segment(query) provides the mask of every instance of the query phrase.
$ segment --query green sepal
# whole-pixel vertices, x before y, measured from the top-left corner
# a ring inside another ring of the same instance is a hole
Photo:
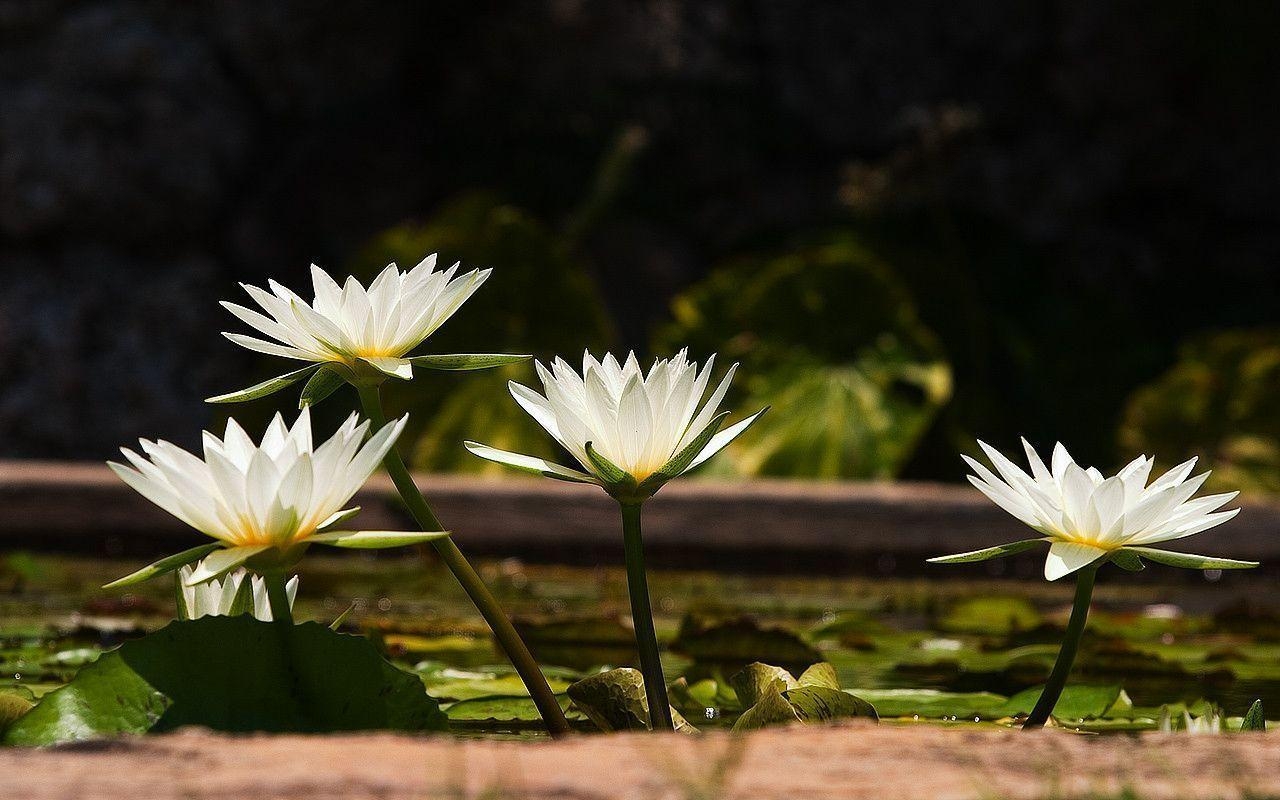
[[[217,404],[226,403],[242,402],[259,398],[275,393],[296,383],[320,368],[321,364],[310,364],[300,369],[278,376],[241,390],[208,398],[204,402]]]
[[[198,546],[157,561],[131,574],[104,585],[102,589],[114,589],[137,584],[150,579],[176,570],[199,560],[223,546],[218,541]]]
[[[306,542],[350,549],[385,549],[420,544],[448,537],[451,532],[443,531],[428,532],[412,531],[334,531],[312,535]]]
[[[337,371],[326,364],[313,374],[304,386],[300,396],[298,408],[300,409],[315,405],[325,399],[347,382],[346,378]]]
[[[1111,557],[1111,561],[1119,567],[1130,572],[1136,572],[1141,571],[1146,568],[1138,554],[1128,549],[1122,548],[1114,551]]]
[[[408,358],[414,367],[429,369],[452,371],[467,371],[488,369],[526,361],[533,357],[528,354],[438,354],[417,356]]]
[[[593,465],[596,476],[601,480],[604,487],[611,495],[618,498],[635,499],[640,493],[634,478],[597,451],[591,442],[586,442],[585,447],[586,455]],[[641,495],[640,500],[649,495]]]
[[[946,564],[979,562],[1027,551],[1042,543],[1046,539],[1027,539],[979,550],[927,559],[927,563],[942,563]]]
[[[693,441],[674,456],[656,472],[645,478],[638,488],[638,494],[651,495],[667,482],[685,472],[694,459],[700,454],[720,428],[730,412],[726,411],[720,413],[709,422]]]
[[[1131,546],[1126,548],[1153,562],[1171,566],[1193,569],[1246,569],[1258,567],[1259,562],[1237,560],[1204,556],[1137,546]]]
[[[269,550],[274,549],[272,545],[257,545],[255,546],[221,547],[207,556],[196,569],[186,582],[188,586],[194,586],[219,577],[240,567],[255,556]]]

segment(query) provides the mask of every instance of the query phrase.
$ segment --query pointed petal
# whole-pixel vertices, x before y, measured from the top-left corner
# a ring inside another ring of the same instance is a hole
[[[1108,554],[1106,550],[1088,545],[1074,542],[1054,541],[1050,547],[1050,551],[1046,560],[1044,573],[1047,580],[1053,581],[1089,565]]]

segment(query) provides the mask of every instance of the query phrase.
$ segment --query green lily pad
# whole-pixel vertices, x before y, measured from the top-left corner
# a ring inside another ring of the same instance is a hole
[[[945,632],[997,635],[1034,628],[1042,622],[1041,615],[1027,599],[1018,597],[976,597],[962,600],[951,607],[938,621],[938,628]]]
[[[763,627],[749,617],[744,616],[722,621],[713,621],[693,615],[686,615],[682,621],[677,637],[669,646],[672,651],[686,656],[698,662],[741,666],[754,662],[783,665],[788,668],[802,669],[821,660],[821,654],[792,631],[779,627]]]
[[[1120,686],[1069,685],[1063,691],[1052,712],[1055,718],[1066,721],[1074,721],[1101,718],[1126,706],[1131,710],[1132,704]],[[1007,716],[1030,713],[1043,690],[1042,686],[1020,692],[1009,699],[1001,711]]]
[[[333,632],[314,621],[298,625],[264,623],[244,615],[235,617],[210,617],[178,622],[107,653],[81,671],[69,684],[44,696],[36,706],[7,729],[4,741],[14,745],[41,745],[120,734],[170,730],[185,725],[198,725],[224,731],[314,732],[380,729],[417,731],[445,729],[447,722],[436,701],[427,695],[419,678],[387,663],[367,639]]]
[[[498,695],[477,697],[451,704],[444,710],[451,723],[486,722],[503,723],[513,725],[529,724],[540,729],[545,727],[540,714],[531,698],[527,694],[522,696],[516,695],[512,696]],[[557,695],[557,700],[569,719],[585,719],[582,715],[572,708],[572,703],[566,695]]]
[[[977,717],[984,719],[995,719],[1006,715],[1003,710],[1009,699],[1001,695],[988,692],[949,692],[926,689],[857,689],[854,693],[873,705],[881,717],[906,717],[917,716],[928,719],[953,718],[970,720]]]
[[[604,617],[585,617],[542,622],[516,621],[515,627],[539,663],[557,665],[578,670],[585,670],[607,666],[636,663],[637,655],[634,630],[616,616]]]

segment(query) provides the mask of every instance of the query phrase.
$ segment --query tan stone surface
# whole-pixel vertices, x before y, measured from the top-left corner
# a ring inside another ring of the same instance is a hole
[[[340,737],[263,736],[233,737],[198,731],[41,751],[0,750],[0,798],[91,800],[102,798],[251,798],[256,800],[350,798],[477,798],[513,800],[551,798],[666,800],[729,798],[877,798],[947,800],[1009,798],[1111,798],[1128,789],[1144,800],[1280,796],[1280,734],[1190,737],[1185,735],[1083,736],[1051,731],[1034,734],[881,725],[761,731],[739,741],[738,752],[725,734],[698,737],[629,735],[579,736],[567,742],[524,743],[401,737],[381,734]],[[720,787],[711,776],[720,764],[729,774]]]

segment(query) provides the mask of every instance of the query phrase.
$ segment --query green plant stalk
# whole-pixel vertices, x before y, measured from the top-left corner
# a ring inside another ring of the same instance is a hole
[[[650,715],[650,728],[655,731],[675,731],[673,723],[653,620],[646,575],[641,528],[641,504],[621,503],[628,590],[635,633]]]
[[[1023,726],[1023,730],[1034,730],[1042,728],[1051,714],[1067,682],[1085,628],[1098,566],[1089,566],[1078,571],[1076,587],[1072,610],[1060,650],[1045,687],[1031,713]]]
[[[271,571],[263,574],[273,621],[293,624],[292,613],[288,598],[286,585],[287,581],[286,574],[282,571]]]
[[[548,684],[537,663],[501,607],[451,537],[444,537],[431,543],[479,611],[528,690],[550,734],[557,738],[570,733],[570,728],[557,699]],[[396,448],[392,447],[383,463],[399,493],[419,527],[424,531],[445,530],[416,484]],[[381,403],[379,389],[375,386],[357,386],[363,411],[376,431],[387,424]]]

